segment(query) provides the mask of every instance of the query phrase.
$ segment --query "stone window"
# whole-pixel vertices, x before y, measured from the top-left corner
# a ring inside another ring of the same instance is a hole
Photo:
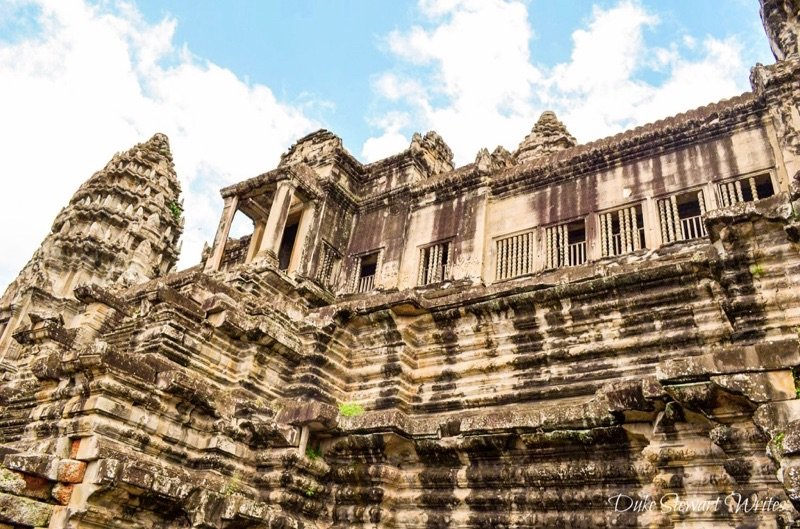
[[[353,291],[357,293],[369,292],[375,288],[375,282],[380,255],[380,251],[375,251],[356,257],[356,268],[357,274],[355,278]]]
[[[730,182],[718,183],[717,190],[720,205],[724,207],[743,202],[749,202],[769,197],[775,194],[771,179],[769,174],[763,174],[744,178]]]
[[[532,231],[503,238],[496,241],[496,272],[495,276],[497,280],[502,280],[520,276],[533,272],[533,255],[535,244],[535,233]]]
[[[422,286],[437,283],[445,280],[449,278],[452,244],[448,241],[427,246],[420,249],[420,259],[418,275],[418,285]]]
[[[670,197],[658,200],[658,205],[662,242],[667,243],[676,241],[689,240],[703,237],[707,235],[702,216],[707,211],[702,190],[674,195]]]
[[[296,240],[302,211],[297,211],[290,215],[287,220],[284,228],[278,253],[278,261],[280,270],[286,271],[288,270]]]
[[[545,264],[547,269],[584,264],[586,260],[586,238],[585,221],[582,220],[545,228]]]
[[[331,246],[327,243],[323,241],[321,247],[318,266],[315,278],[320,284],[328,288],[332,287],[338,274],[341,263],[341,258],[338,252]]]
[[[643,215],[641,205],[635,205],[610,212],[599,214],[600,223],[602,257],[620,255],[641,249],[646,247],[645,240]]]

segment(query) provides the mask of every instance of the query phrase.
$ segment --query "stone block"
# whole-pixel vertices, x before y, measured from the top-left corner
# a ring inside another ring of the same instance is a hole
[[[87,467],[87,471],[85,477],[85,482],[100,485],[107,485],[115,482],[120,474],[122,467],[122,463],[114,459],[104,459],[91,462]]]
[[[62,505],[68,505],[70,501],[74,487],[75,486],[71,484],[67,484],[57,483],[53,488],[51,494],[52,498],[58,503]]]
[[[5,457],[4,464],[10,469],[28,474],[45,478],[54,482],[57,477],[59,459],[55,456],[40,454],[10,454]]]
[[[794,378],[790,370],[753,373],[741,373],[711,377],[712,381],[725,389],[737,394],[741,394],[754,402],[760,403],[793,399],[796,398]]]
[[[20,474],[1,467],[0,468],[0,491],[15,494],[21,494],[26,487],[26,483],[24,479]]]
[[[58,466],[57,481],[67,483],[79,483],[83,480],[85,473],[87,464],[84,462],[70,459],[60,460]]]
[[[787,424],[783,432],[784,436],[781,445],[784,456],[795,455],[800,454],[800,420],[796,420]]]
[[[120,480],[128,484],[147,490],[151,488],[153,484],[153,475],[145,470],[131,465],[125,465],[120,474]]]
[[[694,380],[703,376],[731,374],[743,371],[753,372],[785,369],[800,364],[800,348],[796,339],[789,339],[744,346],[731,346],[706,354],[694,357],[673,359],[659,364],[656,371],[657,377],[660,382]]]
[[[42,500],[46,500],[49,498],[52,487],[52,481],[42,477],[25,474],[22,476],[26,483],[26,487],[21,493],[21,495]]]
[[[790,400],[779,402],[773,402],[761,405],[756,411],[753,416],[753,422],[770,436],[774,436],[783,431],[789,423],[800,419],[800,400]]]
[[[81,445],[81,438],[73,439],[70,444],[69,453],[69,459],[76,459]]]
[[[792,501],[796,501],[800,500],[800,464],[793,464],[784,469],[784,487],[788,496]]]
[[[4,493],[0,493],[0,522],[5,522],[25,526],[47,526],[54,506],[27,498]]]

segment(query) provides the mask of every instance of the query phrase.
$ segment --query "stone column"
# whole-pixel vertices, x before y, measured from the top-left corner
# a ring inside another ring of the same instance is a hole
[[[645,226],[645,244],[648,249],[656,249],[663,245],[661,234],[661,227],[657,201],[649,196],[642,204],[643,212],[643,218]]]
[[[292,250],[290,261],[288,266],[287,273],[293,275],[297,272],[300,265],[304,247],[313,221],[316,208],[316,204],[310,200],[305,206],[300,219],[296,236]]]
[[[262,242],[266,226],[266,220],[260,219],[255,221],[253,234],[252,234],[245,262],[247,263],[251,262],[258,253],[261,247]]]
[[[717,193],[717,185],[713,182],[708,182],[703,188],[703,192],[704,196],[706,211],[710,211],[721,207]]]
[[[470,254],[466,256],[462,254],[464,261],[463,277],[468,278],[477,283],[481,280],[484,251],[486,243],[486,219],[488,207],[488,189],[480,189],[481,195],[473,201],[474,209],[466,215],[473,215],[474,219],[475,230],[472,237]],[[470,247],[462,245],[462,252],[465,247]],[[376,279],[382,278],[379,274]],[[451,263],[452,268],[456,263]]]
[[[294,195],[294,187],[289,181],[285,180],[277,183],[277,185],[269,215],[266,224],[259,252],[257,257],[265,257],[270,260],[276,262],[282,236],[289,213],[289,209]]]
[[[591,213],[585,217],[585,229],[586,251],[586,256],[587,262],[592,262],[603,258],[602,253],[599,216],[595,213]]]
[[[222,216],[215,237],[211,255],[206,263],[205,268],[207,272],[218,270],[223,256],[226,244],[231,227],[238,205],[238,196],[235,195],[225,198],[224,206]]]

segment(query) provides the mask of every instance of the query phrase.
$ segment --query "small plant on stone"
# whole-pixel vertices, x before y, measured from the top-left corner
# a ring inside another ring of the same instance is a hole
[[[307,447],[305,453],[307,458],[311,460],[315,460],[321,457],[322,455],[321,450],[312,448],[313,447]]]
[[[167,205],[173,217],[176,221],[180,220],[183,212],[181,205],[173,201]]]
[[[779,453],[783,451],[783,442],[785,437],[785,433],[784,432],[780,432],[774,436],[772,442],[773,440],[774,446],[778,449]]]
[[[222,492],[224,496],[229,496],[241,493],[243,490],[240,482],[238,478],[234,476],[227,482]]]
[[[750,265],[749,270],[752,276],[758,278],[763,276],[765,272],[764,271],[763,267],[759,264],[757,263],[753,263],[755,264]]]
[[[309,487],[307,488],[306,488],[304,492],[306,496],[310,498],[314,496],[315,494],[315,490]]]
[[[359,416],[363,414],[365,410],[360,404],[352,402],[347,402],[345,403],[340,403],[338,407],[340,416],[341,415],[344,417],[355,417]]]

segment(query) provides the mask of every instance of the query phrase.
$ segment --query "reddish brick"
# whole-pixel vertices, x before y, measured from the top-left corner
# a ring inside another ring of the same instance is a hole
[[[82,483],[87,464],[84,462],[68,459],[59,461],[57,477],[57,481],[67,483]]]
[[[53,499],[58,503],[62,505],[68,505],[73,491],[74,485],[58,483],[54,486],[51,494]]]
[[[74,459],[77,457],[78,451],[80,447],[81,440],[82,439],[78,438],[71,441],[69,457],[70,459]]]
[[[51,482],[44,478],[27,474],[22,474],[26,484],[25,488],[22,492],[23,495],[33,498],[45,500],[49,498],[52,486]]]

